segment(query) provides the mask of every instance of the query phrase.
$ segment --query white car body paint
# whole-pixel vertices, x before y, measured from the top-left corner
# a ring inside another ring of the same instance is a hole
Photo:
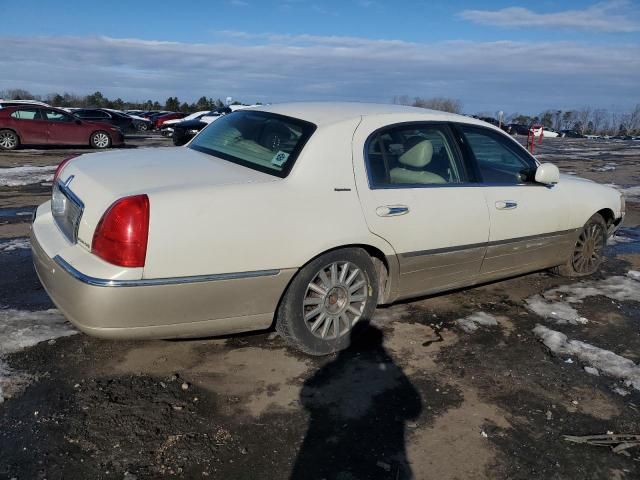
[[[254,109],[313,122],[317,127],[299,155],[287,177],[281,178],[185,147],[107,151],[84,155],[69,162],[60,175],[62,182],[74,176],[69,187],[85,206],[78,231],[78,242],[73,244],[63,235],[52,218],[49,201],[38,208],[32,234],[48,258],[58,257],[86,276],[109,280],[169,279],[205,275],[263,271],[294,271],[325,251],[349,245],[365,245],[381,251],[394,271],[400,271],[398,283],[405,289],[395,299],[501,277],[523,269],[540,248],[553,249],[551,242],[543,246],[538,236],[580,229],[594,213],[608,208],[616,219],[622,216],[620,194],[615,189],[571,176],[562,176],[558,184],[549,187],[541,184],[510,185],[468,184],[431,185],[420,188],[369,188],[363,146],[372,133],[381,127],[408,122],[450,122],[479,126],[497,132],[519,149],[527,151],[499,129],[469,117],[402,106],[337,103],[296,103],[256,107]],[[94,232],[104,212],[119,198],[139,194],[149,195],[151,215],[145,267],[127,268],[111,265],[89,252]],[[383,218],[375,213],[380,206],[407,205],[408,214]],[[438,259],[452,253],[468,276],[462,278],[454,267],[443,272]],[[497,210],[497,202],[516,201],[517,209]]]

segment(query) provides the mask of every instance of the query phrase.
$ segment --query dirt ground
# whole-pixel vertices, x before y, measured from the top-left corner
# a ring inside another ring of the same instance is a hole
[[[45,342],[6,356],[8,365],[33,379],[27,387],[0,405],[0,479],[153,479],[158,478],[281,479],[640,479],[640,446],[618,455],[607,448],[567,442],[563,436],[615,433],[640,434],[640,391],[607,373],[589,374],[579,356],[552,353],[532,331],[537,323],[621,356],[640,366],[640,297],[612,297],[603,286],[628,281],[629,270],[640,270],[640,197],[632,188],[640,186],[640,142],[545,139],[537,151],[540,160],[555,162],[561,170],[628,190],[627,216],[620,241],[610,246],[601,272],[584,284],[542,272],[379,309],[372,326],[348,351],[324,358],[311,358],[291,351],[273,331],[219,338],[184,341],[111,342],[79,334]],[[0,250],[0,308],[39,312],[53,307],[33,272],[29,249]],[[32,185],[0,186],[0,243],[28,235],[30,212],[50,195],[47,181]],[[527,300],[562,285],[593,287],[597,292],[571,305],[585,321],[562,323],[535,313]],[[67,148],[0,153],[0,167],[54,165],[74,151]],[[458,320],[481,311],[494,317],[498,325],[479,325],[475,332],[462,328]],[[142,136],[128,140],[129,148],[171,145],[166,139]]]

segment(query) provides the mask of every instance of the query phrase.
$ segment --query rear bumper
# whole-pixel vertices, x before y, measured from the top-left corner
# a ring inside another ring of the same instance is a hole
[[[115,339],[184,338],[229,334],[268,328],[272,323],[279,299],[296,270],[281,270],[251,277],[222,278],[211,281],[163,281],[156,284],[151,281],[138,284],[134,281],[120,282],[97,279],[83,275],[58,257],[51,258],[42,247],[39,240],[32,229],[31,239],[34,265],[40,281],[53,301],[69,321],[82,331],[93,336]]]

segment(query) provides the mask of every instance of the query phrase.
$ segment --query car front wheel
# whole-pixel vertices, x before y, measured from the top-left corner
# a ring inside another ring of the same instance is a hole
[[[16,149],[19,145],[19,139],[16,133],[11,130],[0,130],[0,149],[7,150],[12,150]]]
[[[587,222],[582,229],[571,254],[566,264],[556,267],[554,270],[557,274],[568,277],[580,277],[592,275],[598,270],[603,260],[603,254],[606,243],[607,235],[607,225],[602,215],[595,213]]]
[[[92,134],[90,140],[92,148],[103,149],[108,148],[111,144],[111,139],[107,132],[101,131],[97,131]]]
[[[300,270],[289,286],[282,300],[277,314],[276,329],[290,345],[306,353],[313,355],[325,355],[345,349],[351,344],[351,337],[356,326],[360,327],[366,325],[375,311],[378,295],[378,290],[374,265],[367,252],[359,248],[348,248],[333,251],[316,258]]]

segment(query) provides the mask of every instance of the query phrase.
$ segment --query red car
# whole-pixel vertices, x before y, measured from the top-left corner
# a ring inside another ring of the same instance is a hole
[[[184,118],[187,115],[184,113],[169,113],[156,118],[155,123],[154,125],[155,129],[160,129],[165,121],[169,120],[178,119]]]
[[[101,149],[124,144],[124,136],[119,129],[110,124],[83,120],[63,110],[36,105],[25,105],[0,108],[0,150],[12,150],[21,145],[89,145],[95,148]]]

